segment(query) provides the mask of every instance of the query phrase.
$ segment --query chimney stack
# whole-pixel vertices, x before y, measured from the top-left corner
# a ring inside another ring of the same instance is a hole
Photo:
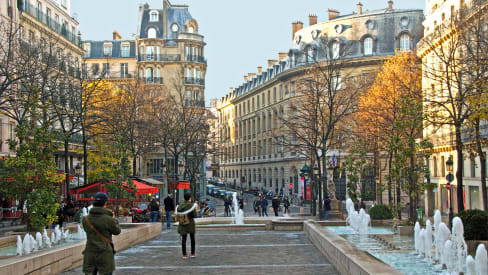
[[[359,1],[357,5],[358,7],[358,13],[361,15],[363,12],[363,4],[360,2]]]
[[[278,62],[277,60],[273,60],[269,59],[267,63],[268,63],[268,68],[271,68],[274,64]]]
[[[388,6],[387,10],[390,11],[394,10],[393,9],[393,3],[395,3],[391,0],[388,1]]]
[[[299,21],[297,21],[296,24],[297,24],[297,28],[296,31],[301,31],[299,30],[303,29],[303,22]]]
[[[292,22],[292,41],[294,40],[296,31],[297,31],[297,22]]]
[[[248,76],[246,75],[244,75],[244,82],[247,82],[248,80]]]
[[[279,61],[281,61],[288,56],[288,53],[284,52],[280,52],[278,53],[279,57]]]
[[[113,40],[118,40],[122,39],[122,38],[119,33],[115,30],[113,32]]]
[[[248,73],[248,80],[250,81],[257,75],[255,73]]]
[[[332,9],[328,9],[328,19],[331,20],[337,18],[340,14],[341,13],[337,10]]]
[[[257,68],[258,74],[261,74],[262,72],[263,67],[259,66]]]
[[[309,26],[311,26],[317,24],[317,15],[313,14],[310,14],[309,17]]]

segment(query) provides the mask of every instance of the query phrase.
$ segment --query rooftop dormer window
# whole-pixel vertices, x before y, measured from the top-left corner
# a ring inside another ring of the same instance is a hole
[[[159,13],[156,11],[151,11],[150,14],[150,22],[156,22],[160,19],[158,19]]]
[[[156,38],[156,36],[157,32],[155,28],[149,28],[147,32],[147,37],[150,38]]]
[[[104,43],[103,48],[104,57],[105,56],[112,56],[112,43]]]

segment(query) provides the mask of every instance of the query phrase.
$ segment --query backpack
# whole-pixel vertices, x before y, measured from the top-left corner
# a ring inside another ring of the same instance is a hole
[[[178,214],[177,215],[177,221],[178,221],[180,225],[188,225],[190,222],[190,217],[189,219],[188,214],[182,214],[184,215]]]

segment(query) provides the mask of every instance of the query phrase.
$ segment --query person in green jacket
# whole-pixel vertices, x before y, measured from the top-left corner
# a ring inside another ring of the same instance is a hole
[[[88,216],[84,217],[82,221],[83,227],[86,232],[87,238],[85,249],[83,252],[84,257],[83,262],[83,272],[86,274],[110,274],[115,270],[114,252],[112,240],[112,235],[118,235],[121,231],[118,221],[114,217],[114,213],[105,207],[108,198],[106,194],[102,192],[100,192],[95,195],[95,200]]]
[[[190,235],[191,245],[191,253],[190,257],[193,258],[195,257],[195,224],[194,220],[197,216],[196,209],[197,205],[191,201],[191,196],[189,193],[185,193],[184,196],[185,202],[179,205],[176,209],[176,216],[179,223],[178,228],[178,232],[182,237],[182,245],[183,259],[187,259],[186,246],[186,242],[188,234]]]

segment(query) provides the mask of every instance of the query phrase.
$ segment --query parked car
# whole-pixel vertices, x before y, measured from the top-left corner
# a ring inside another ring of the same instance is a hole
[[[211,195],[215,197],[219,197],[218,196],[220,189],[218,188],[213,188],[212,190],[212,194]]]

